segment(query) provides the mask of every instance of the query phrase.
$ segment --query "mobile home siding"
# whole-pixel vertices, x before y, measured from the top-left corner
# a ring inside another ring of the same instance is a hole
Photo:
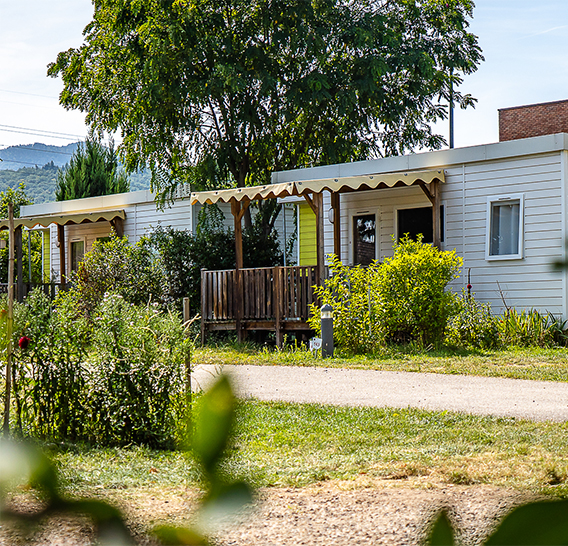
[[[562,152],[445,166],[445,183],[441,185],[441,201],[444,208],[444,228],[445,238],[441,248],[456,251],[464,260],[460,279],[451,284],[454,290],[459,291],[467,285],[469,272],[473,290],[480,301],[490,303],[495,314],[505,312],[505,305],[522,309],[534,308],[559,315],[563,315],[563,274],[551,270],[552,261],[563,257],[564,216],[562,209],[563,181]],[[401,208],[430,206],[430,203],[419,187],[395,188],[341,194],[341,256],[343,263],[353,263],[352,240],[352,218],[354,214],[375,213],[377,218],[377,256],[380,260],[392,255],[392,238],[396,231],[396,209]],[[524,257],[519,260],[486,260],[488,197],[524,194]],[[333,239],[332,224],[325,219],[325,253],[333,253]]]
[[[306,203],[300,203],[298,207],[299,211],[299,266],[315,265],[317,261],[316,236],[316,217],[310,206]],[[324,238],[327,241],[330,237],[326,234]]]

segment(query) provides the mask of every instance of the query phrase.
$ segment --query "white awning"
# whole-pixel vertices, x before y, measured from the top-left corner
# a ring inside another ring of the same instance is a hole
[[[320,193],[325,190],[339,193],[426,184],[430,184],[434,181],[445,182],[445,174],[443,170],[434,170],[432,171],[424,171],[382,174],[373,174],[360,176],[302,181],[298,181],[260,186],[201,192],[194,192],[190,194],[190,203],[212,204],[219,202],[227,203],[233,199],[237,201],[248,200],[261,200],[273,198],[282,198],[292,196],[300,196],[311,193]]]
[[[27,228],[32,228],[36,226],[47,227],[52,224],[63,225],[91,223],[102,221],[111,221],[119,218],[124,220],[126,216],[124,210],[106,210],[104,211],[99,211],[79,213],[61,214],[55,214],[39,216],[15,218],[14,223],[15,227],[23,226]],[[0,220],[0,230],[9,228],[9,219]]]

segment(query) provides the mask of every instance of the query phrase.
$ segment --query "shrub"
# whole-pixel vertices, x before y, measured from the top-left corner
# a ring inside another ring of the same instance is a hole
[[[91,414],[86,433],[89,439],[99,444],[111,445],[142,444],[154,447],[171,447],[176,436],[178,413],[183,407],[180,395],[183,391],[184,363],[188,342],[184,335],[181,322],[169,313],[163,312],[156,303],[145,306],[134,306],[117,294],[106,296],[94,315],[93,349],[85,366],[88,387],[86,402]]]
[[[26,304],[15,306],[21,331],[15,331],[15,338],[24,334],[32,340],[26,349],[17,349],[17,339],[14,338],[15,356],[15,392],[21,429],[41,437],[54,437],[74,440],[80,438],[86,417],[83,396],[85,382],[82,372],[82,363],[85,358],[89,332],[85,319],[78,313],[74,300],[69,293],[60,292],[52,310],[52,302],[39,290],[34,290],[26,300]]]
[[[551,314],[543,315],[533,309],[529,311],[523,310],[520,312],[511,307],[499,320],[498,325],[501,342],[505,345],[509,345],[523,347],[535,346],[542,347],[549,347],[554,345],[558,339],[559,341],[558,322]]]
[[[454,252],[443,252],[428,244],[406,238],[394,244],[394,257],[386,259],[382,265],[376,262],[366,268],[358,266],[352,268],[344,266],[335,256],[331,261],[331,277],[327,279],[324,286],[316,288],[315,293],[320,303],[311,305],[309,324],[315,331],[320,332],[319,305],[330,303],[334,312],[334,337],[338,346],[353,352],[367,352],[375,350],[387,341],[409,341],[413,339],[428,343],[440,341],[448,319],[456,310],[455,295],[445,290],[448,283],[457,277],[462,261]]]
[[[381,326],[375,317],[377,305],[375,287],[379,265],[375,263],[366,268],[360,266],[352,267],[344,266],[338,258],[333,256],[331,262],[330,269],[331,277],[325,281],[325,285],[315,288],[315,294],[319,300],[319,304],[312,303],[310,307],[310,317],[307,322],[317,333],[321,335],[320,312],[320,305],[329,304],[333,307],[334,327],[334,338],[336,345],[354,353],[374,352],[383,340]]]
[[[422,243],[420,238],[415,241],[406,236],[398,242],[393,243],[394,256],[386,259],[377,271],[376,288],[378,305],[376,312],[376,317],[388,340],[403,341],[415,339],[425,343],[435,343],[440,342],[448,319],[456,310],[455,295],[446,289],[448,283],[459,277],[459,270],[462,264],[462,259],[456,255],[455,251],[441,251],[431,245]]]
[[[498,318],[491,314],[491,308],[489,304],[483,304],[476,301],[473,294],[468,294],[462,290],[462,296],[456,299],[458,312],[449,318],[445,333],[445,341],[446,345],[456,348],[470,348],[489,349],[498,347],[500,342],[498,328]]]
[[[75,289],[74,294],[77,299],[77,305],[88,315],[98,306],[107,292],[116,292],[123,296],[128,303],[145,304],[149,301],[164,303],[166,299],[165,292],[165,275],[160,262],[148,243],[148,239],[142,239],[132,246],[126,237],[119,237],[113,232],[109,240],[99,240],[94,243],[91,251],[86,253],[73,278]]]
[[[172,447],[178,438],[178,417],[184,409],[184,364],[189,345],[180,318],[156,304],[134,305],[118,294],[106,295],[88,319],[76,308],[76,294],[61,291],[53,305],[40,291],[33,291],[24,304],[16,306],[18,319],[22,327],[15,337],[24,333],[31,339],[29,347],[15,350],[15,390],[19,428],[26,434],[59,441],[80,440],[106,445],[144,444],[153,447]]]

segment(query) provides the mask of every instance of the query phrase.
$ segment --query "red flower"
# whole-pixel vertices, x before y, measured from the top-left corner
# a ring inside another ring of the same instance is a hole
[[[467,287],[468,290],[471,290],[472,289],[472,285],[470,284],[468,284]]]
[[[31,339],[26,336],[22,336],[19,340],[18,344],[21,349],[26,349],[28,346],[31,340]]]

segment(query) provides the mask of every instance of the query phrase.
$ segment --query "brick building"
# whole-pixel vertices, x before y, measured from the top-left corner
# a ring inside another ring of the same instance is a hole
[[[500,109],[499,110],[499,141],[507,141],[559,133],[568,133],[568,100],[551,102]]]

